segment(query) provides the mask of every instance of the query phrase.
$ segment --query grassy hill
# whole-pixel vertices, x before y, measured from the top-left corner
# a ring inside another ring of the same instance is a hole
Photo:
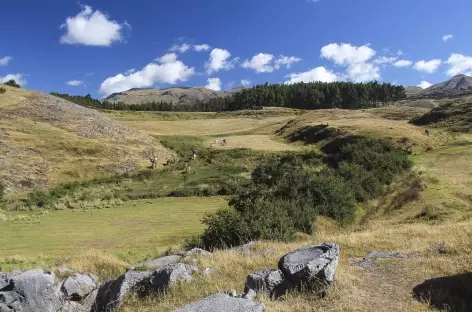
[[[19,211],[0,211],[0,255],[0,270],[46,266],[66,265],[72,269],[95,272],[103,278],[114,277],[137,262],[164,254],[168,248],[181,249],[185,238],[201,231],[203,227],[200,221],[204,214],[225,206],[229,195],[249,181],[252,170],[257,166],[284,155],[309,151],[323,156],[322,146],[344,136],[356,135],[388,139],[396,146],[411,151],[410,159],[414,165],[414,176],[408,173],[398,177],[381,197],[357,204],[362,216],[349,226],[343,226],[326,217],[318,217],[314,235],[298,234],[294,241],[286,243],[267,241],[258,242],[254,251],[247,254],[216,252],[213,257],[199,259],[196,264],[203,268],[212,267],[215,273],[210,276],[201,276],[191,283],[171,288],[169,292],[144,301],[130,297],[121,311],[168,311],[217,292],[234,288],[240,291],[248,274],[258,269],[272,267],[283,254],[299,247],[330,241],[340,243],[341,259],[336,283],[324,299],[311,294],[291,294],[282,300],[272,301],[263,296],[257,299],[265,304],[268,312],[349,311],[436,311],[432,303],[447,311],[440,303],[455,299],[459,302],[462,293],[447,283],[442,285],[444,299],[440,302],[422,302],[413,298],[413,289],[424,281],[447,276],[453,279],[472,270],[472,156],[472,136],[467,133],[450,132],[448,127],[428,128],[429,136],[425,133],[425,128],[408,122],[428,112],[422,107],[393,107],[350,111],[336,109],[305,112],[290,110],[282,112],[266,111],[255,114],[251,112],[217,113],[161,113],[109,112],[104,118],[130,131],[152,137],[178,156],[178,161],[154,172],[146,171],[138,175],[85,183],[74,189],[51,191],[50,196],[59,194],[61,204],[72,197],[90,201],[88,206],[74,209]],[[80,125],[65,125],[60,127],[54,122],[37,121],[81,142],[116,143],[115,139],[104,136],[90,138],[80,134]],[[353,259],[365,257],[370,250],[402,252],[412,257],[375,261],[375,268],[362,269]],[[121,205],[103,206],[99,201],[96,205],[88,199],[98,193],[122,199]],[[18,103],[32,96],[26,91],[11,92],[9,100],[0,103]],[[192,172],[183,170],[192,149],[198,149],[198,158],[191,163]],[[418,177],[424,182],[424,190],[412,197],[411,190]],[[62,150],[49,149],[53,161],[58,161]],[[227,145],[210,146],[219,138],[227,138]],[[28,132],[25,137],[34,142],[37,132]],[[74,153],[73,158],[80,162],[83,157]],[[46,143],[55,147],[55,139]],[[64,238],[58,242],[56,232]],[[41,238],[32,243],[35,234]],[[29,120],[40,118],[33,114]],[[445,248],[437,248],[443,241]],[[0,123],[8,123],[0,118]]]
[[[171,153],[145,135],[124,126],[97,112],[46,94],[5,86],[6,92],[0,95],[0,181],[4,182],[10,191],[46,186],[51,186],[64,182],[87,179],[101,175],[116,173],[130,172],[143,168],[147,165],[144,155],[150,144],[154,145],[161,155],[160,162],[164,163]]]

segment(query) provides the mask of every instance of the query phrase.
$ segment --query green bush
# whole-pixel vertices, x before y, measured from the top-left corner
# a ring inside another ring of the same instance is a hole
[[[207,228],[198,240],[198,244],[207,248],[216,248],[232,246],[259,239],[285,241],[290,240],[296,232],[311,234],[314,230],[314,221],[319,214],[333,219],[342,224],[352,223],[355,219],[358,202],[362,202],[382,195],[387,185],[393,182],[395,176],[411,167],[406,152],[395,148],[390,141],[361,137],[344,137],[327,144],[323,149],[326,154],[323,166],[322,157],[314,153],[287,155],[257,167],[252,174],[252,185],[240,188],[237,195],[229,201],[230,209],[221,210],[212,215],[207,215],[203,221]],[[412,200],[417,197],[409,196]]]
[[[0,88],[0,94],[2,94],[6,92],[6,89],[1,87]]]
[[[14,80],[12,79],[8,81],[3,84],[6,85],[17,88],[21,88],[21,86]]]

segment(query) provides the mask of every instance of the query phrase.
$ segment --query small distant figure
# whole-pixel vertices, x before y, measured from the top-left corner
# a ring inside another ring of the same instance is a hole
[[[151,164],[150,168],[153,169],[155,169],[157,166],[158,162],[158,158],[157,153],[154,147],[151,147],[146,153],[146,155],[149,160]]]
[[[197,150],[193,150],[192,152],[192,156],[191,157],[193,160],[197,158],[198,151]]]
[[[430,136],[430,133],[428,129],[425,129],[425,134],[428,136]]]
[[[227,145],[228,142],[226,138],[225,137],[222,141],[223,146],[224,145]]]

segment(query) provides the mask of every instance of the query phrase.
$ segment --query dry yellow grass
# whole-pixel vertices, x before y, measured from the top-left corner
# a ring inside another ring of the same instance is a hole
[[[215,144],[212,148],[219,149],[225,149],[246,148],[255,150],[270,151],[297,151],[301,150],[301,147],[284,143],[279,142],[274,140],[268,135],[260,134],[262,135],[234,135],[226,138],[228,143],[225,145],[219,144]],[[216,141],[212,138],[206,141],[206,146],[210,146]]]

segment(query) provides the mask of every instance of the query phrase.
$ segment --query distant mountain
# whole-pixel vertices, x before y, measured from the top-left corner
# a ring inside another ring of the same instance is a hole
[[[458,96],[468,94],[472,94],[472,77],[464,75],[457,75],[446,81],[432,86],[428,88],[421,91],[419,95],[427,97]]]
[[[114,93],[105,98],[104,100],[114,103],[121,102],[127,104],[140,104],[154,102],[161,102],[172,103],[178,105],[184,105],[199,102],[207,102],[214,98],[219,98],[232,95],[242,90],[244,88],[237,88],[232,90],[221,92],[223,91],[216,91],[202,87],[174,87],[176,88],[160,89],[140,89],[136,88],[126,91],[118,93]]]

